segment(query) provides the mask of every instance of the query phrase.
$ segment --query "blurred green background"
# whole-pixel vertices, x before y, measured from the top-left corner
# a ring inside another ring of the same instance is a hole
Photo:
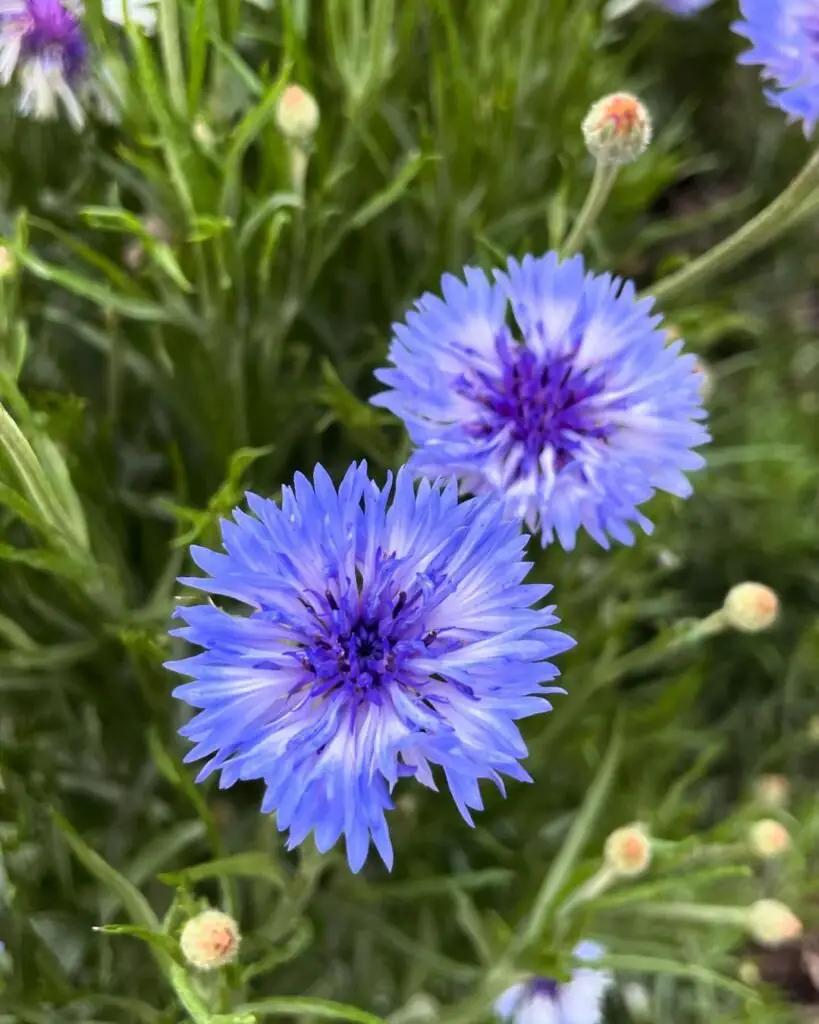
[[[524,723],[535,784],[489,794],[475,831],[465,827],[449,797],[403,783],[391,818],[397,863],[391,876],[375,861],[352,877],[341,855],[287,854],[254,785],[194,787],[176,731],[188,714],[170,698],[168,623],[190,542],[217,543],[217,524],[249,488],[273,497],[294,472],[321,461],[337,479],[351,459],[366,457],[376,477],[404,461],[408,446],[399,423],[367,405],[396,319],[446,272],[554,247],[581,206],[593,171],[578,127],[591,101],[620,88],[640,94],[653,113],[656,137],[644,157],[623,171],[585,253],[591,264],[649,285],[742,223],[785,185],[809,154],[805,139],[764,103],[756,71],[735,65],[734,4],[723,0],[697,18],[678,20],[647,3],[611,21],[598,0],[281,0],[169,0],[158,40],[105,29],[98,46],[127,85],[128,109],[119,127],[92,126],[83,134],[18,119],[11,88],[0,94],[0,228],[15,265],[0,279],[0,395],[6,412],[0,433],[0,938],[0,1021],[32,1024],[185,1021],[144,935],[101,935],[93,925],[148,922],[151,907],[172,934],[201,897],[235,912],[244,935],[241,960],[205,992],[223,1010],[289,995],[341,1001],[380,1017],[426,1007],[436,1021],[470,998],[532,901],[603,765],[606,786],[564,885],[589,877],[610,829],[640,819],[660,839],[649,874],[598,902],[564,934],[548,929],[526,968],[550,971],[579,934],[591,934],[622,959],[606,1020],[631,1021],[622,987],[637,978],[650,996],[649,1021],[665,1024],[800,1021],[806,1012],[781,989],[736,982],[746,943],[741,928],[679,922],[665,904],[746,905],[765,895],[785,900],[810,928],[819,925],[815,896],[819,807],[815,796],[819,570],[819,360],[816,220],[809,218],[753,260],[662,310],[710,367],[712,445],[689,502],[657,498],[649,510],[657,529],[633,548],[604,552],[585,539],[572,554],[531,544],[536,577],[554,583],[560,617],[579,645],[559,661],[567,691],[552,715]],[[721,635],[672,655],[662,651],[680,621],[707,615],[741,579],[762,580],[780,593],[783,615],[770,633]],[[758,866],[743,849],[747,825],[762,813],[751,795],[755,778],[772,771],[791,779],[790,806],[776,810],[795,842],[781,864]],[[288,80],[309,88],[322,110],[302,196],[291,188],[287,147],[274,126],[276,102]],[[319,1019],[315,1008],[269,1003],[271,1014],[306,1022]]]

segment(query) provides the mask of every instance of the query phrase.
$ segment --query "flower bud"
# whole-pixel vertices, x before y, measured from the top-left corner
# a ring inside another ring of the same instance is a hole
[[[228,915],[216,909],[208,909],[188,920],[182,930],[180,937],[180,945],[183,956],[191,965],[201,970],[209,970],[222,967],[234,960],[237,954],[240,941],[240,935],[236,921]]]
[[[15,266],[15,259],[10,249],[4,245],[0,245],[0,279],[8,277],[14,272]]]
[[[782,824],[772,819],[763,819],[753,824],[749,831],[749,841],[752,851],[758,856],[764,859],[772,859],[787,851],[791,845],[790,833]]]
[[[758,985],[761,980],[761,975],[757,964],[750,960],[744,960],[739,965],[737,971],[737,976],[741,982],[750,987]]]
[[[582,124],[582,130],[587,148],[600,164],[621,165],[632,162],[645,150],[651,139],[652,128],[650,116],[646,107],[639,99],[627,93],[615,93],[601,99],[592,105]]]
[[[814,715],[809,719],[807,732],[809,740],[813,743],[819,743],[819,715]]]
[[[611,833],[605,843],[604,855],[607,865],[620,876],[629,877],[636,876],[644,872],[650,863],[652,850],[651,841],[642,826],[636,824],[618,828]]]
[[[747,922],[748,932],[755,941],[762,945],[772,947],[798,938],[802,933],[803,927],[801,922],[785,904],[775,899],[760,899],[749,908]]]
[[[631,1019],[640,1022],[651,1022],[652,1016],[651,1000],[646,987],[638,982],[629,982],[623,987],[622,992],[623,1001]]]
[[[759,804],[770,809],[780,809],[786,807],[790,799],[790,783],[786,776],[779,774],[766,774],[759,777],[754,784],[754,797]]]
[[[194,121],[192,127],[192,133],[195,140],[203,147],[208,148],[212,146],[216,140],[212,130],[205,119],[201,117],[197,117]]]
[[[293,141],[304,142],[314,135],[318,127],[320,116],[319,107],[311,94],[298,85],[290,85],[283,91],[276,108],[276,124],[280,132],[285,138]]]
[[[742,632],[753,633],[767,629],[773,624],[779,614],[779,600],[777,594],[770,588],[757,582],[743,582],[731,588],[725,599],[723,611],[727,623],[733,628]]]
[[[703,401],[707,401],[713,393],[714,385],[713,374],[708,365],[704,360],[697,358],[694,370],[699,379],[699,389]]]

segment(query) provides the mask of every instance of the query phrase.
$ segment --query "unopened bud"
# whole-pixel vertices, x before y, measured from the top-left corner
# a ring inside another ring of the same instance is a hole
[[[652,1010],[650,997],[646,987],[638,982],[629,982],[623,987],[622,992],[623,1001],[631,1019],[638,1022],[648,1022],[652,1020]]]
[[[15,259],[10,249],[4,245],[0,245],[0,279],[10,276],[14,272],[15,264]]]
[[[636,97],[627,93],[616,93],[605,97],[593,104],[582,123],[582,131],[588,150],[600,164],[621,165],[634,161],[646,148],[650,141],[652,132],[651,118],[645,105]]]
[[[808,722],[808,737],[812,743],[819,743],[819,715],[813,715]]]
[[[790,833],[783,825],[772,819],[762,819],[752,825],[749,831],[749,841],[751,848],[755,854],[762,858],[767,859],[775,858],[788,850],[791,845]]]
[[[318,127],[320,116],[319,107],[312,95],[299,85],[290,85],[283,91],[276,108],[276,123],[279,130],[285,138],[295,141],[304,142],[314,135]]]
[[[760,776],[754,783],[754,797],[759,804],[770,809],[781,809],[788,805],[790,798],[790,783],[786,776],[772,773]]]
[[[779,600],[777,595],[771,588],[757,582],[743,582],[731,588],[726,597],[723,607],[724,618],[732,628],[744,632],[751,633],[768,629],[775,621],[779,612]]]
[[[188,920],[184,926],[180,936],[180,945],[183,956],[191,965],[201,970],[209,970],[221,967],[233,961],[237,954],[240,941],[240,935],[236,921],[228,915],[219,910],[208,909]]]
[[[607,865],[619,875],[627,877],[635,876],[644,872],[650,863],[652,850],[650,839],[641,825],[629,825],[614,830],[606,840],[604,854]]]
[[[694,369],[695,374],[699,377],[699,388],[703,401],[707,401],[713,393],[714,385],[713,374],[709,366],[704,360],[697,358]]]
[[[208,148],[213,145],[215,138],[213,131],[205,120],[201,117],[197,117],[194,121],[192,127],[192,133],[195,140],[202,146]]]
[[[796,939],[802,934],[803,926],[798,917],[783,903],[774,899],[761,899],[753,904],[748,910],[747,926],[749,934],[759,944],[772,947]]]
[[[740,981],[746,985],[752,987],[758,985],[761,980],[761,975],[758,966],[752,960],[744,960],[739,965],[737,971],[737,975]]]

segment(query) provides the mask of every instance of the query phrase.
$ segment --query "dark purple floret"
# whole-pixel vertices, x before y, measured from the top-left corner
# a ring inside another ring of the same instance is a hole
[[[39,58],[47,62],[51,59],[59,64],[64,75],[69,80],[76,79],[84,70],[88,49],[81,23],[77,16],[69,11],[59,0],[26,0],[26,9],[29,25],[22,38],[21,53],[23,58]]]
[[[495,346],[501,373],[492,374],[482,371],[461,375],[456,384],[456,391],[487,411],[463,427],[470,436],[492,441],[506,430],[509,442],[522,446],[522,459],[510,481],[534,470],[546,445],[555,451],[555,467],[558,471],[573,461],[584,437],[605,441],[611,430],[588,402],[603,392],[606,378],[598,371],[575,366],[574,354],[540,357],[531,349],[513,339],[505,329],[498,334]]]
[[[554,1000],[556,999],[560,989],[559,983],[553,979],[546,977],[535,977],[529,983],[529,987],[531,995],[548,997]]]

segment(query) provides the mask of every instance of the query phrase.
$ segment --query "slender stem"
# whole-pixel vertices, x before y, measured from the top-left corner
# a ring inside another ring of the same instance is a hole
[[[566,256],[570,255],[581,247],[589,231],[593,227],[607,200],[617,176],[619,169],[619,165],[603,163],[597,161],[593,179],[587,197],[569,236],[561,248],[561,255]]]
[[[603,864],[598,871],[565,900],[558,910],[558,914],[564,917],[579,906],[597,898],[608,890],[618,879],[618,872],[608,864]]]
[[[167,78],[168,96],[177,115],[184,117],[187,113],[187,105],[186,82],[180,49],[180,39],[178,5],[174,3],[163,3],[158,6],[159,18],[159,34],[163,61]]]
[[[728,269],[767,245],[798,221],[796,216],[819,187],[819,151],[816,151],[785,190],[756,216],[727,238],[680,270],[662,279],[649,289],[649,293],[657,302],[664,302]]]
[[[212,1015],[209,1009],[192,988],[187,972],[179,964],[171,963],[168,972],[168,978],[180,1002],[195,1024],[211,1024]]]

